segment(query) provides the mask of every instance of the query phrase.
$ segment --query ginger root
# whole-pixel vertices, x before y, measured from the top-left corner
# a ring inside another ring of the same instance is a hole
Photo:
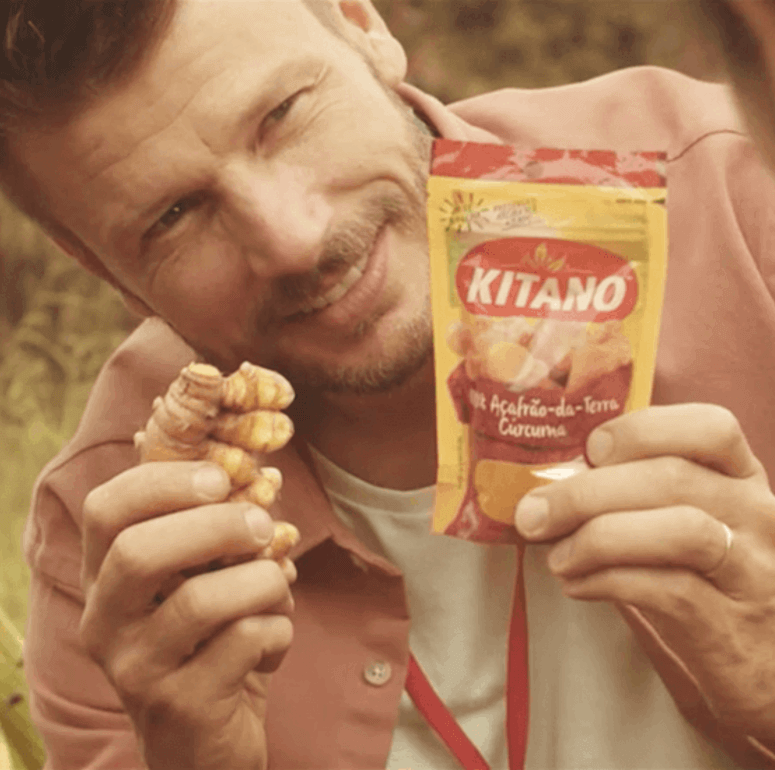
[[[163,397],[155,399],[151,416],[144,430],[135,433],[134,442],[140,453],[140,461],[207,460],[220,465],[231,478],[232,489],[227,501],[246,501],[266,509],[273,504],[281,488],[282,478],[279,469],[261,466],[256,454],[275,451],[286,445],[293,435],[294,429],[291,419],[279,411],[290,405],[295,395],[291,384],[278,373],[244,362],[234,374],[224,377],[216,367],[202,363],[193,363],[184,368]],[[286,522],[276,522],[273,541],[257,556],[282,561],[301,538],[296,527]]]

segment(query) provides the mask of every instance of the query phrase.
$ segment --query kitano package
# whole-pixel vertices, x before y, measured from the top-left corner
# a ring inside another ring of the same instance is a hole
[[[539,149],[525,152],[508,146],[458,142],[442,139],[434,142],[428,204],[436,374],[439,463],[433,531],[482,542],[517,542],[513,511],[520,498],[532,488],[571,475],[581,469],[586,438],[596,426],[624,412],[649,405],[666,267],[665,153]]]

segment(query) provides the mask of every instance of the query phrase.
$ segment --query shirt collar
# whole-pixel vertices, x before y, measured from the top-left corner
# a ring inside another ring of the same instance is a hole
[[[300,437],[295,437],[288,446],[266,458],[268,463],[278,468],[283,476],[283,483],[279,499],[276,504],[276,517],[294,524],[299,530],[302,540],[289,554],[291,559],[296,560],[325,541],[330,539],[366,564],[388,575],[397,577],[402,575],[401,571],[383,557],[369,550],[335,514],[315,468],[315,464],[305,440]]]

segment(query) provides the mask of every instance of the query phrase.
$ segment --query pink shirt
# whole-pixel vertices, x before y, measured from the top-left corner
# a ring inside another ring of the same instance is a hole
[[[726,89],[656,68],[637,68],[613,73],[584,83],[539,90],[504,90],[447,106],[407,85],[399,92],[447,138],[518,145],[627,151],[660,150],[667,151],[670,258],[653,401],[658,404],[693,401],[723,404],[737,415],[757,456],[775,478],[775,446],[770,404],[775,372],[775,255],[773,251],[775,187],[742,131]],[[301,575],[295,586],[294,642],[271,685],[267,725],[272,770],[307,768],[384,768],[407,668],[409,619],[400,571],[364,547],[334,514],[311,468],[301,424],[294,444],[272,457],[284,476],[283,499],[275,514],[298,525],[303,541],[293,554]],[[84,599],[79,586],[81,506],[88,491],[138,462],[131,435],[147,421],[152,401],[195,355],[165,324],[155,319],[144,322],[115,353],[100,374],[75,437],[39,476],[24,539],[24,552],[32,573],[25,655],[34,718],[48,750],[47,770],[141,769],[133,730],[110,683],[80,648],[77,629]],[[743,734],[720,726],[707,709],[690,674],[635,610],[622,612],[685,717],[743,767],[775,767],[775,755]],[[369,684],[365,677],[376,663],[389,663],[391,674],[383,684]]]

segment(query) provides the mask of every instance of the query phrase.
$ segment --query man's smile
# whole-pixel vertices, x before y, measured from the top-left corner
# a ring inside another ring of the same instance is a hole
[[[332,286],[310,298],[304,299],[301,309],[287,317],[286,322],[303,322],[310,319],[318,326],[338,329],[351,327],[373,315],[379,305],[386,278],[388,253],[387,245],[388,241],[387,226],[382,226],[369,253],[365,254],[348,268],[340,280]]]
[[[324,293],[317,295],[309,300],[308,304],[300,309],[300,313],[306,315],[316,310],[321,310],[342,298],[349,290],[362,276],[368,259],[368,255],[364,255],[359,261],[349,267],[343,278],[331,288]]]

